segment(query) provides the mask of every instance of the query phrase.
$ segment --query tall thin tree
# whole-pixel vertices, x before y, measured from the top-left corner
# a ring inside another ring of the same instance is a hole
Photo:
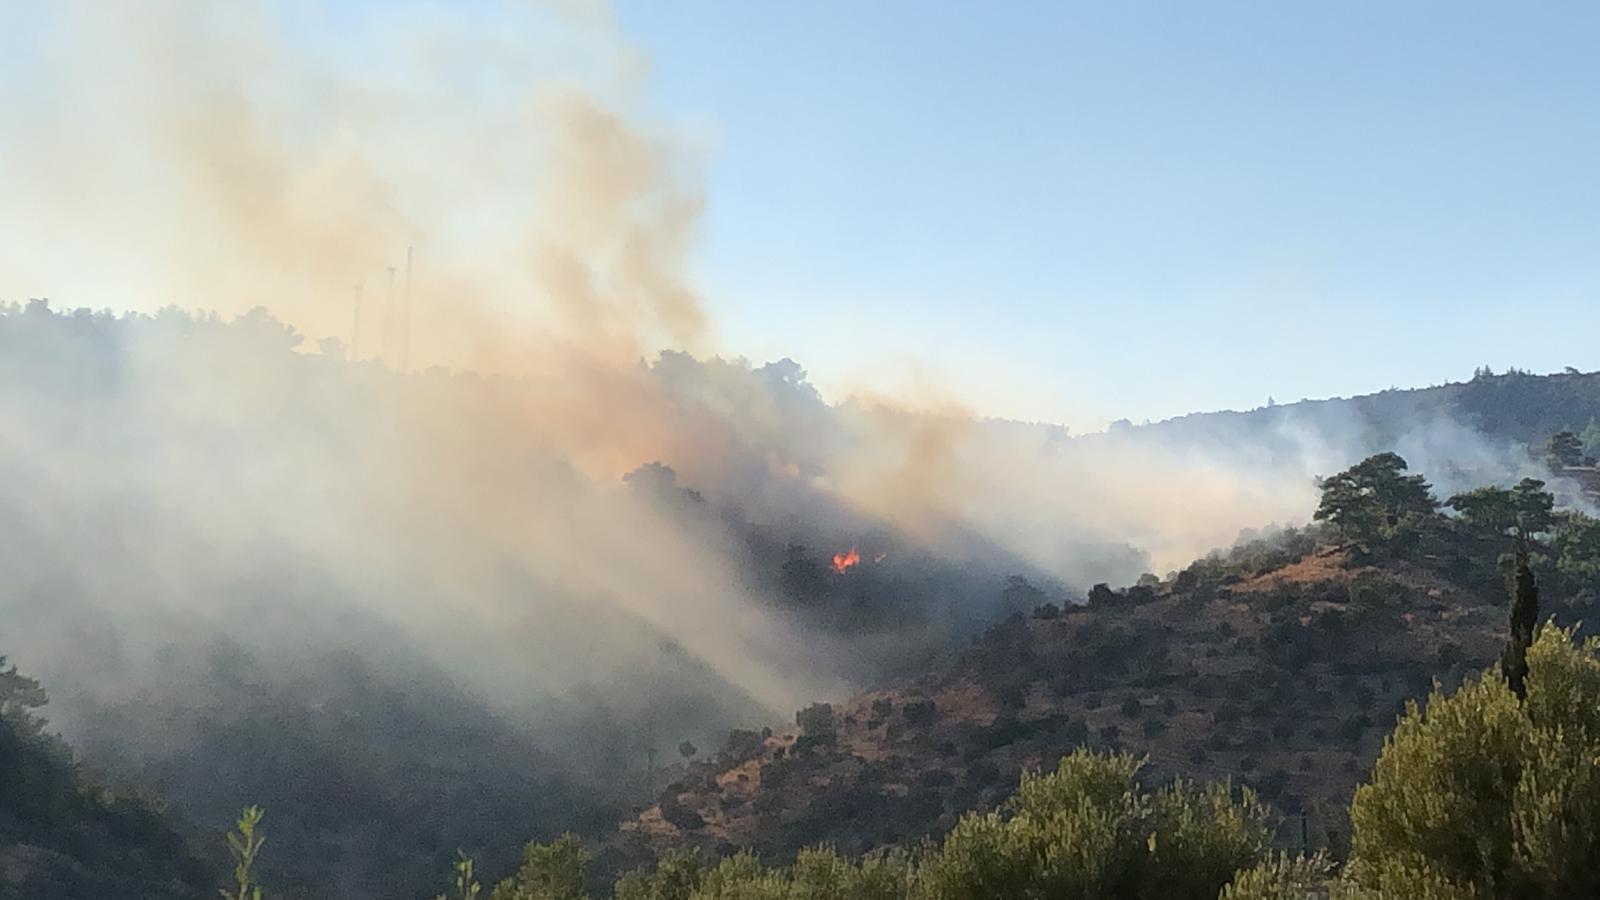
[[[1529,564],[1529,555],[1525,545],[1519,541],[1516,557],[1516,568],[1509,621],[1509,640],[1502,662],[1502,670],[1514,694],[1520,699],[1526,699],[1526,677],[1528,673],[1527,652],[1532,643],[1538,616],[1538,588],[1536,579]]]

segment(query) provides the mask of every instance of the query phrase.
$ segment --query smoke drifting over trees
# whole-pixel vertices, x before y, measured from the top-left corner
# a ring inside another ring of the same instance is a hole
[[[641,115],[646,60],[619,38],[605,9],[508,5],[512,30],[422,4],[379,22],[332,22],[310,7],[166,1],[133,5],[78,3],[0,10],[0,31],[26,35],[30,98],[0,103],[1,239],[0,298],[14,302],[0,318],[0,605],[10,657],[52,689],[51,723],[118,775],[162,787],[190,816],[221,825],[246,801],[268,803],[294,850],[391,839],[402,847],[536,836],[644,793],[647,751],[718,744],[728,728],[784,718],[792,709],[892,675],[963,640],[1017,603],[1080,598],[1086,586],[1176,567],[1248,528],[1303,519],[1317,496],[1313,478],[1392,445],[1449,490],[1447,461],[1516,476],[1539,466],[1442,405],[1379,415],[1365,406],[1278,406],[1249,418],[1184,421],[1073,438],[1054,426],[988,421],[966,411],[821,397],[792,360],[758,365],[723,355],[687,267],[703,202],[691,143]],[[332,813],[342,804],[408,822],[414,800],[449,837],[383,835]],[[395,275],[411,245],[419,260],[407,318]],[[136,313],[55,312],[30,297],[48,296]],[[269,721],[296,749],[263,744]],[[848,549],[860,562],[836,572],[828,561]],[[358,285],[366,319],[353,328]]]
[[[1229,431],[1174,441],[1160,427],[1070,438],[1057,430],[823,401],[789,361],[759,367],[670,353],[628,371],[666,438],[610,477],[575,459],[539,398],[582,383],[438,372],[410,374],[294,349],[299,336],[262,312],[231,322],[173,312],[150,316],[58,315],[37,302],[0,316],[0,349],[10,482],[6,504],[11,617],[28,639],[16,658],[55,684],[104,668],[104,685],[136,691],[142,682],[117,667],[153,665],[165,646],[216,634],[277,657],[316,647],[420,648],[420,658],[528,722],[562,708],[584,719],[607,707],[647,734],[650,721],[699,722],[712,731],[877,679],[921,651],[948,645],[1004,612],[1006,575],[1027,575],[1058,597],[1096,582],[1130,583],[1143,571],[1193,557],[1253,524],[1304,519],[1316,472],[1367,449],[1358,442],[1269,410]],[[1452,452],[1508,465],[1459,428]],[[828,565],[833,553],[860,546],[862,563],[840,573]],[[663,748],[705,733],[656,735]]]

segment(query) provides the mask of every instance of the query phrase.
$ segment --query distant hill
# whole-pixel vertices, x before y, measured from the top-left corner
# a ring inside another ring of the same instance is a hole
[[[1489,438],[1526,445],[1538,445],[1559,430],[1582,432],[1590,428],[1591,454],[1600,446],[1600,371],[1585,373],[1572,369],[1559,373],[1540,375],[1514,369],[1498,375],[1482,368],[1471,380],[1410,389],[1393,388],[1373,394],[1282,403],[1251,410],[1195,413],[1137,427],[1188,439],[1235,439],[1248,433],[1281,430],[1287,427],[1319,427],[1329,431],[1357,427],[1370,449],[1387,449],[1420,426],[1452,420]],[[1126,421],[1113,428],[1136,427]]]
[[[820,842],[854,854],[944,832],[964,811],[992,806],[1015,785],[1020,769],[1049,768],[1075,746],[1122,749],[1149,756],[1149,779],[1230,777],[1251,785],[1286,815],[1282,841],[1339,849],[1347,836],[1344,810],[1407,699],[1425,697],[1435,677],[1450,682],[1495,661],[1505,640],[1505,576],[1495,561],[1508,544],[1441,517],[1415,547],[1393,558],[1331,543],[1321,530],[1292,531],[1196,562],[1169,581],[1149,579],[1118,592],[1099,586],[1088,604],[1061,609],[1051,605],[1001,621],[946,666],[840,703],[801,710],[793,727],[735,735],[715,758],[694,765],[608,843],[609,859],[620,866],[684,844],[719,853],[746,847],[775,860]],[[1594,621],[1600,613],[1600,576],[1564,573],[1543,558],[1544,612],[1562,622]]]

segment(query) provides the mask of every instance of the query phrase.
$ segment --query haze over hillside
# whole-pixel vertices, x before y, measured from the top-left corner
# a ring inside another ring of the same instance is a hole
[[[1509,540],[1473,521],[1440,519],[1404,550],[1341,542],[1333,530],[1317,527],[1272,533],[1200,559],[1165,580],[1149,577],[1114,591],[1101,584],[1084,602],[1060,606],[1020,579],[1010,589],[1038,604],[998,622],[961,653],[909,678],[887,681],[857,696],[800,709],[793,720],[762,732],[736,734],[717,755],[692,764],[637,818],[610,837],[609,850],[622,859],[643,858],[686,844],[724,855],[743,847],[777,860],[819,843],[856,855],[943,834],[970,810],[997,807],[1025,771],[1051,769],[1062,752],[1080,746],[1135,752],[1148,782],[1231,778],[1255,788],[1278,810],[1283,845],[1348,851],[1347,803],[1408,700],[1426,697],[1437,680],[1451,686],[1495,663],[1503,648],[1504,593],[1499,565]],[[1575,545],[1558,537],[1539,565],[1542,613],[1561,625],[1594,631],[1600,544]],[[1596,520],[1579,517],[1575,529],[1600,539]],[[1587,509],[1600,494],[1599,485],[1571,499]]]
[[[1187,740],[1219,715],[1200,685],[1239,693],[1268,682],[1286,704],[1356,678],[1379,713],[1418,691],[1432,661],[1456,676],[1492,657],[1504,527],[1485,535],[1430,507],[1412,554],[1373,559],[1307,525],[1327,475],[1392,450],[1441,494],[1541,478],[1570,531],[1518,533],[1519,565],[1573,612],[1595,572],[1561,567],[1567,537],[1585,547],[1600,434],[1600,372],[1438,371],[1431,385],[1079,432],[991,414],[1059,391],[1054,371],[1085,342],[1135,361],[1068,408],[1095,412],[1203,377],[1193,359],[1291,347],[1360,385],[1383,375],[1344,343],[1261,335],[1259,322],[1294,317],[1299,289],[1190,317],[1176,293],[1159,352],[1106,286],[1052,268],[1015,299],[1006,292],[1017,241],[1046,241],[1012,165],[990,158],[926,170],[916,191],[864,179],[827,219],[815,264],[864,255],[875,279],[915,274],[909,299],[788,294],[741,296],[699,255],[708,234],[769,263],[707,212],[716,129],[662,113],[651,59],[605,2],[64,2],[0,6],[0,562],[0,897],[114,892],[209,897],[229,847],[218,840],[249,803],[270,808],[272,898],[429,895],[462,847],[496,876],[516,869],[521,844],[571,831],[603,841],[613,866],[674,849],[752,847],[778,858],[821,838],[861,851],[937,834],[1081,743],[1122,746],[1115,716],[1139,721],[1159,774],[1267,774],[1296,809],[1339,799],[1382,735],[1377,721],[1339,731],[1345,705],[1319,707],[1325,737],[1274,734],[1263,713],[1199,762]],[[975,99],[1034,127],[1070,120],[1081,134],[1035,133],[1039,170],[1101,180],[1073,160],[1127,109],[1153,127],[1188,127],[1131,103],[1082,119],[1058,96],[1015,107],[1009,88]],[[777,93],[760,103],[789,160],[749,182],[804,193],[818,169],[843,170],[801,132],[807,104]],[[1311,682],[1295,682],[1281,654],[1377,577],[1389,602],[1329,643]],[[1096,232],[1112,212],[1184,203],[1185,186],[1128,173],[1069,232]],[[1030,142],[1002,127],[986,132],[918,85],[857,124],[931,106],[972,146]],[[1469,349],[1501,360],[1505,336],[1558,331],[1564,349],[1586,319],[1553,303]],[[939,17],[920,7],[866,43],[874,72]],[[745,306],[774,312],[752,345],[808,340],[829,370],[784,349],[754,358]],[[1125,277],[1165,296],[1175,277],[1128,246]],[[821,16],[838,40],[864,36],[877,7]],[[976,196],[997,199],[1006,227],[969,222],[961,212]],[[805,202],[737,206],[769,229]],[[845,356],[914,374],[905,380],[855,378]],[[875,231],[842,212],[860,201],[887,211]],[[961,247],[950,259],[914,249],[913,232]],[[1073,265],[1096,264],[1097,234],[1076,234]],[[1202,642],[1219,652],[1195,668],[1166,664]],[[847,107],[851,89],[810,94],[816,107]],[[975,261],[965,280],[935,285],[952,261]],[[906,360],[903,345],[954,327],[961,340],[928,341]],[[924,298],[946,290],[965,293],[937,317]],[[1246,380],[1264,398],[1276,389],[1264,364]],[[851,157],[875,148],[871,130],[850,133]],[[1545,444],[1559,431],[1570,453],[1553,465]],[[883,154],[894,169],[927,165],[904,151]],[[1144,716],[1152,690],[1172,732]],[[1187,191],[1234,184],[1200,172]],[[1396,329],[1353,308],[1358,329]],[[1048,46],[1046,61],[1093,62]],[[830,831],[855,812],[870,825]]]
[[[1074,437],[1057,428],[822,400],[791,361],[758,366],[668,353],[637,369],[632,415],[596,419],[586,435],[609,452],[641,454],[612,474],[572,455],[538,402],[557,386],[540,378],[402,371],[297,348],[298,335],[262,312],[232,322],[171,311],[152,317],[57,313],[34,303],[0,313],[0,403],[7,429],[3,510],[6,592],[1,603],[17,663],[51,687],[51,722],[115,779],[165,793],[193,820],[220,828],[244,801],[277,797],[281,841],[315,864],[290,875],[355,891],[417,883],[437,871],[440,828],[504,861],[522,838],[609,822],[650,792],[649,766],[672,758],[682,741],[715,748],[729,729],[783,721],[792,709],[916,672],[1008,613],[1031,609],[1038,597],[1009,589],[1011,576],[1027,578],[1056,603],[1072,603],[1094,583],[1130,584],[1143,573],[1167,571],[1249,529],[1306,521],[1315,478],[1377,449],[1397,448],[1464,485],[1546,471],[1517,438],[1596,415],[1598,375],[1497,376],[1421,391],[1212,416]],[[430,824],[413,834],[402,824],[419,800]],[[654,423],[664,442],[636,446],[640,421]],[[390,851],[363,849],[384,830]],[[398,802],[425,783],[428,798]],[[311,854],[331,841],[349,849]]]

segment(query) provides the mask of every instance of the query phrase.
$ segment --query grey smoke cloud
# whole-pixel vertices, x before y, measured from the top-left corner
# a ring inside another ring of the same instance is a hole
[[[824,399],[791,360],[762,365],[723,355],[688,268],[704,200],[694,154],[643,112],[644,57],[622,41],[605,9],[509,5],[502,21],[449,16],[447,6],[412,5],[337,37],[314,7],[165,1],[146,4],[11,5],[0,10],[0,30],[29,36],[36,96],[0,98],[0,164],[7,172],[0,221],[0,298],[54,295],[69,305],[114,303],[144,312],[130,321],[12,309],[0,321],[0,543],[7,653],[56,689],[52,717],[70,736],[122,743],[151,758],[182,754],[193,733],[105,715],[120,707],[204,709],[218,675],[193,660],[220,642],[270,662],[282,681],[319,654],[348,650],[400,687],[419,687],[419,666],[492,709],[569,765],[639,763],[640,751],[775,719],[812,700],[845,694],[959,642],[1002,613],[1003,577],[1026,573],[1061,595],[1178,567],[1248,528],[1305,521],[1315,504],[1314,478],[1393,445],[1444,488],[1521,474],[1530,463],[1453,420],[1432,418],[1383,434],[1349,407],[1322,406],[1073,437],[1052,426],[990,421],[970,409],[881,398]],[[388,275],[411,244],[418,255],[409,371],[379,359]],[[809,589],[842,609],[861,599],[894,609],[900,627],[844,627],[804,603]],[[312,350],[319,338],[350,339],[355,285],[362,284],[369,317],[362,346]],[[860,543],[869,561],[857,575],[829,575],[827,556]],[[214,319],[159,311],[167,304],[220,310]],[[630,483],[623,476],[656,461],[665,469]]]

